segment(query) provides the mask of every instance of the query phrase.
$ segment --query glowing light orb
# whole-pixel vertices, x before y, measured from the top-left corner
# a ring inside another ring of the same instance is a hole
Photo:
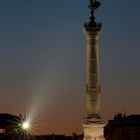
[[[22,127],[24,129],[28,129],[29,127],[29,123],[27,122],[23,122]]]

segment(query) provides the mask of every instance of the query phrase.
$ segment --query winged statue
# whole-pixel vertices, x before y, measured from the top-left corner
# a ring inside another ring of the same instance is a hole
[[[99,8],[100,4],[101,5],[99,1],[97,0],[90,0],[89,8],[92,9],[90,10],[94,12],[97,8]]]

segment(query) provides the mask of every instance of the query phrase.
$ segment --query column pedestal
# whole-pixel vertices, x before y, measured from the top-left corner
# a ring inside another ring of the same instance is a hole
[[[97,122],[99,121],[95,122],[97,121],[93,122],[88,122],[83,124],[84,135],[84,139],[82,140],[105,140],[104,135],[104,128],[105,124],[101,121]]]

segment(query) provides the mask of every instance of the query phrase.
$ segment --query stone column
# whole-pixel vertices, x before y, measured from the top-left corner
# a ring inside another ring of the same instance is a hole
[[[87,110],[87,115],[85,119],[83,124],[84,132],[84,140],[104,140],[104,133],[103,135],[104,127],[104,123],[100,115],[100,91],[99,72],[99,47],[98,43],[99,35],[101,30],[101,26],[100,24],[96,24],[93,26],[84,26],[84,33],[86,37],[87,43],[87,60],[86,83],[86,92]]]
[[[95,118],[99,118],[100,116],[100,91],[99,74],[99,47],[98,43],[99,35],[101,30],[101,26],[98,26],[98,25],[94,27],[84,27],[84,33],[86,37],[87,43],[87,60],[86,83],[86,88],[87,106],[87,117],[88,119]]]
[[[87,43],[87,63],[86,70],[87,68],[86,75],[86,92],[87,110],[87,114],[84,120],[83,126],[84,132],[84,140],[104,140],[104,133],[103,135],[104,129],[104,121],[103,123],[102,118],[100,115],[100,91],[99,72],[99,48],[98,44],[99,36],[101,29],[101,24],[96,23],[94,14],[96,9],[98,9],[100,5],[100,2],[97,0],[90,0],[89,9],[90,7],[90,13],[89,22],[84,25],[84,33],[86,37]]]

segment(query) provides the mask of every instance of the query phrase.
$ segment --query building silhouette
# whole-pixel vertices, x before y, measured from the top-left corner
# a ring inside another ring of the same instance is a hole
[[[0,113],[0,140],[81,140],[83,139],[83,135],[77,135],[76,133],[72,133],[74,134],[70,136],[62,135],[57,135],[53,134],[49,135],[32,135],[27,131],[22,128],[22,125],[24,121],[24,118],[20,115],[18,116],[6,113]]]
[[[140,115],[132,115],[126,116],[119,113],[120,114],[118,114],[114,116],[114,120],[109,120],[107,125],[106,126],[104,130],[104,135],[106,140],[140,140]]]
[[[60,135],[50,134],[52,135],[42,135],[32,136],[30,140],[83,140],[83,135],[78,135],[74,133],[73,134],[72,136]]]
[[[27,133],[25,133],[27,132],[23,130],[21,124],[22,126],[23,119],[21,115],[17,116],[6,113],[0,113],[0,140],[22,140],[27,139],[26,136]]]

